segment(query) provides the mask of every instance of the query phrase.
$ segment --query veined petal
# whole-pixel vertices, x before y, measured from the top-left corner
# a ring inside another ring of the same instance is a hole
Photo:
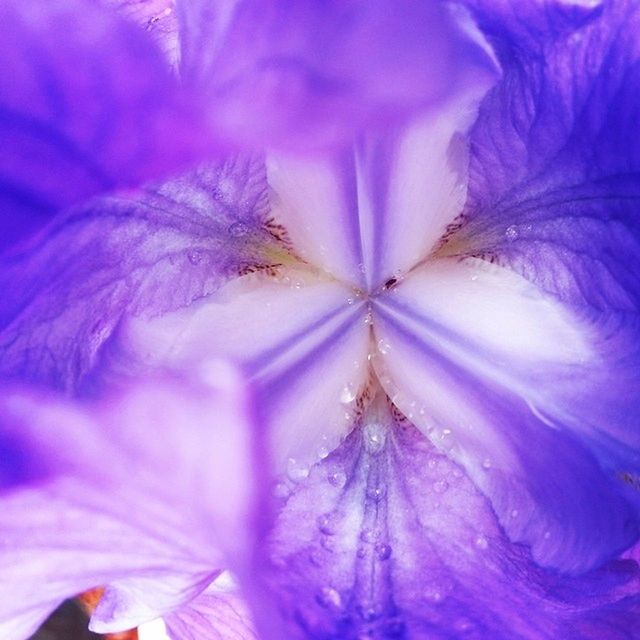
[[[107,345],[122,320],[131,315],[152,315],[180,308],[220,287],[224,282],[248,271],[264,269],[290,258],[288,242],[270,220],[267,187],[262,161],[258,158],[233,158],[221,164],[203,166],[189,174],[126,196],[103,198],[63,215],[34,248],[1,264],[0,277],[3,299],[0,305],[0,371],[7,376],[73,391],[106,355]]]
[[[216,572],[203,575],[200,580],[192,574],[181,575],[174,572],[164,572],[154,571],[145,575],[112,581],[105,589],[91,618],[90,625],[91,630],[97,633],[117,632],[127,628],[134,628],[177,610],[199,596],[216,578]]]
[[[264,465],[259,458],[260,440],[242,384],[228,367],[213,363],[202,373],[207,382],[188,383],[175,380],[141,384],[97,407],[82,409],[55,399],[9,390],[3,392],[1,442],[11,442],[23,452],[24,467],[38,471],[31,479],[15,473],[10,458],[1,458],[4,484],[0,502],[1,553],[0,558],[0,626],[2,637],[21,640],[34,631],[38,623],[65,598],[94,587],[114,583],[114,589],[99,607],[96,620],[104,628],[125,630],[133,622],[156,618],[204,588],[220,566],[237,564],[238,575],[246,575],[256,538],[262,536]],[[149,587],[143,595],[138,588],[143,583]]]
[[[277,277],[266,274],[251,274],[233,281],[214,294],[182,310],[153,319],[133,320],[121,337],[121,351],[139,367],[143,363],[146,367],[168,366],[189,369],[207,357],[224,357],[240,364],[256,386],[265,417],[270,424],[270,434],[274,457],[280,470],[288,460],[294,475],[333,449],[347,432],[358,409],[356,399],[368,382],[367,360],[370,328],[366,321],[366,305],[348,287],[301,269],[286,269]]]
[[[374,413],[365,413],[362,421],[341,447],[312,469],[310,474],[284,502],[268,547],[273,563],[273,588],[287,617],[287,638],[300,639],[410,638],[414,640],[446,640],[462,638],[508,640],[558,640],[579,628],[583,638],[630,639],[640,626],[637,589],[640,574],[635,561],[617,561],[579,578],[568,578],[543,570],[533,561],[526,547],[509,542],[489,503],[460,468],[415,429],[394,407],[379,402]]]
[[[213,122],[235,143],[293,149],[307,153],[311,149],[326,148],[351,139],[355,131],[389,125],[410,114],[440,103],[467,74],[492,75],[492,66],[483,48],[468,37],[438,2],[413,0],[379,0],[345,3],[332,0],[321,3],[311,0],[242,0],[221,4],[211,0],[178,0],[177,7],[181,20],[182,72],[186,82],[203,92]]]
[[[258,640],[252,624],[250,613],[236,586],[223,574],[202,593],[187,606],[166,617],[165,621],[168,634],[172,640]]]
[[[101,192],[127,187],[180,170],[201,159],[208,146],[207,137],[196,111],[184,102],[164,60],[148,37],[108,8],[88,0],[64,0],[43,3],[38,0],[6,0],[0,10],[0,53],[5,71],[0,76],[0,141],[3,151],[0,167],[0,202],[3,212],[1,250],[30,235],[46,222],[50,214]]]
[[[375,291],[391,278],[399,276],[424,259],[436,246],[463,208],[466,197],[467,148],[462,135],[475,117],[477,105],[489,86],[488,80],[480,79],[463,87],[436,112],[421,116],[384,134],[374,133],[360,137],[353,146],[314,157],[302,157],[270,154],[267,160],[268,181],[273,191],[273,214],[287,229],[300,256],[336,277],[370,292]]]
[[[518,272],[545,295],[564,304],[587,335],[593,355],[579,373],[580,377],[552,374],[556,387],[545,386],[552,411],[543,403],[539,406],[549,419],[575,431],[604,468],[635,486],[639,468],[640,354],[638,343],[640,320],[640,229],[636,207],[640,193],[640,166],[637,131],[640,46],[635,34],[640,23],[640,10],[635,2],[522,2],[517,7],[509,2],[489,3],[470,1],[481,28],[490,40],[503,67],[504,78],[486,97],[471,135],[470,196],[458,229],[441,249],[442,254],[481,257]]]
[[[450,260],[431,262],[374,303],[374,326],[381,349],[377,370],[383,385],[396,403],[442,449],[465,466],[473,480],[489,496],[507,533],[515,540],[528,543],[539,563],[577,573],[600,565],[633,543],[638,537],[637,497],[626,487],[613,468],[601,466],[591,452],[589,410],[584,404],[582,385],[590,382],[590,367],[600,367],[600,359],[590,340],[590,332],[557,301],[541,296],[530,282],[508,269],[478,261],[459,262]]]

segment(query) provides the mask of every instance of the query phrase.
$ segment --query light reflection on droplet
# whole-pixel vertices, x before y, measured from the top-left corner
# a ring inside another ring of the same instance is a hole
[[[233,237],[239,238],[245,236],[249,233],[249,228],[247,224],[240,221],[238,221],[231,224],[228,228],[228,233]]]

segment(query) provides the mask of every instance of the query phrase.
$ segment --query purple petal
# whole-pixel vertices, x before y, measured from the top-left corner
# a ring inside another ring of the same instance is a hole
[[[251,617],[246,605],[234,585],[222,584],[224,579],[218,579],[204,592],[187,606],[165,618],[166,627],[169,635],[173,640],[257,640],[257,636],[251,623]]]
[[[376,336],[383,346],[376,366],[381,382],[396,404],[443,450],[466,467],[472,479],[489,497],[510,538],[531,545],[536,561],[574,574],[598,566],[632,544],[638,537],[637,499],[617,475],[622,469],[603,468],[595,461],[584,441],[586,427],[576,428],[564,419],[572,409],[565,391],[580,387],[591,366],[599,361],[589,342],[590,332],[558,302],[536,294],[535,287],[512,271],[480,261],[466,263],[450,260],[432,263],[415,272],[375,305],[374,320]]]
[[[111,357],[108,346],[121,321],[132,315],[152,315],[183,307],[215,290],[228,279],[249,271],[266,268],[288,256],[288,246],[270,225],[266,178],[261,160],[236,158],[220,165],[202,167],[188,175],[128,196],[102,198],[61,217],[48,233],[32,250],[3,263],[0,277],[4,297],[0,306],[0,369],[4,375],[65,389],[74,390],[94,367]]]
[[[549,417],[577,433],[606,469],[634,483],[640,469],[640,432],[639,425],[640,351],[638,343],[638,314],[640,307],[640,227],[636,207],[640,193],[638,138],[637,134],[640,44],[635,34],[640,23],[640,10],[635,2],[579,3],[520,3],[516,11],[511,3],[487,3],[469,2],[503,66],[504,78],[485,98],[479,118],[471,134],[470,197],[458,231],[441,250],[448,255],[481,257],[514,269],[550,297],[565,303],[588,336],[593,353],[579,380],[569,375],[553,376],[557,383],[552,393],[557,410]]]
[[[41,476],[20,487],[6,482],[0,501],[0,630],[11,629],[11,638],[24,639],[61,600],[93,587],[114,583],[96,614],[94,625],[102,629],[127,629],[130,625],[165,614],[202,590],[215,576],[217,567],[231,565],[242,576],[246,576],[256,535],[262,535],[262,462],[257,459],[261,446],[244,390],[235,373],[216,363],[202,373],[207,383],[164,382],[140,384],[88,411],[50,398],[8,391],[3,394],[1,440],[21,441],[33,467],[41,469]]]
[[[232,140],[246,144],[304,150],[329,146],[351,137],[356,130],[393,123],[408,114],[439,104],[467,74],[490,75],[494,72],[483,49],[461,33],[460,28],[436,2],[413,0],[376,0],[372,2],[316,2],[312,0],[246,0],[232,4],[222,4],[209,0],[185,0],[177,3],[181,24],[183,77],[205,94],[212,121]]]
[[[491,505],[457,465],[444,455],[397,412],[378,403],[373,415],[368,413],[346,442],[300,482],[284,503],[268,548],[274,563],[272,581],[288,621],[288,638],[410,638],[414,640],[446,640],[462,638],[508,640],[553,640],[572,636],[574,629],[580,629],[580,638],[630,639],[640,628],[637,588],[640,572],[634,560],[615,561],[600,570],[575,579],[542,570],[534,563],[527,547],[510,543],[495,516]]]
[[[0,203],[3,209],[2,250],[41,227],[52,212],[79,202],[97,193],[138,184],[142,181],[175,171],[199,159],[205,150],[206,137],[200,127],[198,115],[184,103],[160,53],[140,30],[98,3],[87,0],[60,0],[52,3],[35,0],[7,0],[0,10],[0,57],[5,71],[0,76],[0,139],[3,151],[0,167]]]
[[[165,53],[168,60],[172,66],[177,67],[179,60],[179,45],[178,23],[174,6],[174,0],[106,0],[115,7],[125,16],[132,20],[150,34],[153,39],[157,42]]]
[[[370,292],[379,288],[391,278],[407,271],[430,253],[462,209],[466,196],[466,177],[467,151],[462,135],[470,125],[480,99],[488,89],[488,82],[476,79],[463,87],[437,112],[416,119],[383,135],[373,134],[363,135],[354,146],[311,158],[271,154],[267,160],[268,179],[273,191],[273,216],[283,224],[301,257],[338,278]]]
[[[135,367],[170,367],[188,371],[207,358],[226,358],[241,365],[255,386],[261,402],[261,411],[268,423],[271,448],[277,468],[281,469],[288,463],[292,474],[303,473],[320,457],[327,455],[348,432],[357,408],[355,400],[368,381],[369,326],[366,322],[365,306],[348,287],[301,267],[284,269],[275,276],[267,273],[250,274],[231,282],[214,294],[179,311],[158,317],[132,320],[121,333],[122,348],[132,355]]]

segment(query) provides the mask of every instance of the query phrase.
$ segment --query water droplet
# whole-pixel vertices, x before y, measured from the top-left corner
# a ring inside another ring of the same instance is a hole
[[[329,608],[338,609],[342,607],[342,599],[340,593],[336,589],[326,586],[321,589],[316,598],[319,604],[325,608]]]
[[[309,474],[309,468],[302,464],[298,461],[293,458],[289,458],[287,462],[287,474],[290,479],[295,482],[299,482],[307,478]]]
[[[287,484],[283,482],[278,482],[274,487],[273,493],[276,498],[287,498],[291,494],[291,490]]]
[[[335,551],[336,544],[334,538],[327,536],[323,536],[320,541],[320,545],[327,551],[331,553]]]
[[[205,257],[202,251],[195,249],[190,249],[187,254],[188,259],[191,264],[196,265],[200,264],[204,261]]]
[[[433,458],[430,458],[427,463],[427,466],[431,469],[435,469],[437,465],[437,459]]]
[[[488,541],[486,537],[482,535],[480,535],[476,538],[475,543],[476,547],[483,550],[488,548]]]
[[[374,549],[377,559],[383,561],[387,560],[391,557],[392,551],[391,546],[382,542],[380,542],[375,545]]]
[[[330,536],[335,535],[336,531],[336,525],[335,518],[330,514],[323,514],[317,518],[317,522],[319,530],[324,534]]]
[[[386,492],[385,487],[377,487],[367,490],[367,496],[374,501],[379,502],[385,496]]]
[[[374,422],[366,424],[363,431],[364,442],[366,449],[370,454],[375,455],[380,453],[386,444],[386,427],[379,423]]]
[[[364,324],[367,325],[371,325],[373,322],[373,316],[372,312],[369,310],[365,313],[364,320]]]
[[[379,617],[379,613],[375,607],[370,605],[358,605],[357,610],[361,618],[365,621],[370,622],[374,620]]]
[[[327,458],[328,457],[330,452],[328,448],[325,446],[321,446],[318,450],[318,458],[322,460]]]
[[[360,540],[366,543],[370,543],[374,542],[378,538],[378,534],[375,530],[366,528],[362,531],[360,535]]]
[[[348,405],[352,403],[356,400],[357,394],[353,384],[348,382],[343,388],[340,393],[340,402],[343,404]]]
[[[517,518],[519,514],[519,512],[517,509],[513,509],[510,514],[512,518]]]
[[[442,601],[444,596],[441,590],[436,587],[431,587],[426,589],[424,593],[424,597],[429,601],[437,603]]]
[[[519,234],[518,231],[517,227],[514,225],[510,225],[505,231],[505,236],[508,241],[513,241],[517,239]]]
[[[543,538],[549,540],[551,536],[551,532],[549,531],[545,531],[543,535]]]
[[[490,459],[486,458],[487,459],[484,459],[482,463],[482,467],[486,470],[490,469],[492,467],[492,463]]]
[[[444,480],[440,480],[436,482],[435,482],[433,486],[434,491],[441,494],[447,491],[447,490],[449,486],[448,482]]]
[[[389,342],[383,338],[380,338],[377,344],[378,351],[383,355],[385,355],[389,353],[391,349]]]
[[[459,632],[465,633],[465,634],[473,630],[473,623],[468,618],[462,617],[457,620],[454,624],[454,629]]]
[[[328,480],[331,485],[337,488],[341,488],[345,486],[346,482],[346,474],[341,471],[337,471],[332,473],[328,475]]]
[[[231,224],[228,228],[228,232],[231,236],[236,238],[246,236],[249,232],[249,228],[247,224],[240,221],[238,221]]]

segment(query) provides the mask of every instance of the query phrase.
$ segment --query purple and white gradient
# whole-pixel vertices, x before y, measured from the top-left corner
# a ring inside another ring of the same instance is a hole
[[[139,627],[142,639],[161,633],[171,640],[632,640],[640,637],[640,218],[640,8],[631,0],[352,0],[58,0],[6,0],[0,10],[0,201],[2,208],[0,252],[0,638],[26,640],[62,601],[96,587],[106,587],[90,626],[101,634]]]

